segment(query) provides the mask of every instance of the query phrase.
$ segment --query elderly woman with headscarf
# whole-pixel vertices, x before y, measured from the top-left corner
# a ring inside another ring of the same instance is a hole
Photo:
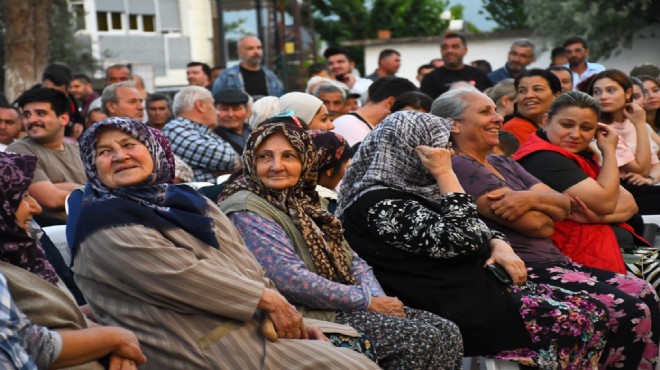
[[[81,139],[81,156],[89,179],[74,237],[76,280],[101,322],[118,324],[135,332],[150,360],[145,368],[160,369],[258,369],[335,368],[373,369],[377,366],[361,354],[348,349],[336,348],[322,340],[292,340],[308,338],[323,339],[319,330],[305,325],[300,314],[277,292],[230,222],[214,204],[188,186],[171,184],[174,175],[172,153],[162,146],[147,126],[135,120],[113,117],[96,123]],[[278,339],[274,342],[267,341],[259,329],[265,316],[272,320]]]
[[[295,116],[299,117],[307,123],[309,129],[316,129],[329,131],[335,127],[329,117],[329,113],[322,100],[310,94],[298,92],[292,92],[284,95],[279,98],[279,103],[281,111],[289,110],[293,111]]]
[[[229,183],[222,193],[220,207],[233,221],[249,247],[283,295],[298,306],[306,316],[350,325],[371,338],[374,345],[378,364],[385,369],[461,369],[462,345],[459,332],[454,324],[431,313],[406,307],[396,298],[385,295],[369,266],[353,252],[343,238],[340,222],[322,207],[319,201],[306,193],[316,181],[316,150],[308,134],[298,127],[283,122],[262,126],[251,135],[243,155],[244,168],[242,176]]]
[[[41,211],[40,205],[26,192],[36,169],[37,157],[27,155],[0,152],[0,239],[2,243],[0,250],[0,301],[2,305],[0,323],[0,355],[0,365],[5,368],[36,369],[35,365],[41,368],[58,368],[87,363],[78,369],[98,369],[103,367],[97,362],[88,362],[111,354],[111,366],[123,369],[131,369],[145,361],[134,335],[126,330],[114,327],[101,327],[89,328],[82,313],[48,261],[42,248],[28,233],[28,226],[33,216]],[[32,359],[27,358],[26,353],[30,354]]]
[[[457,324],[463,336],[466,356],[489,355],[543,368],[596,369],[606,341],[609,317],[605,305],[584,293],[575,293],[526,281],[525,265],[513,251],[503,235],[487,227],[478,217],[474,198],[464,192],[452,168],[450,150],[446,149],[449,139],[449,120],[418,112],[396,112],[382,121],[360,146],[342,182],[337,213],[342,220],[346,237],[357,253],[373,266],[376,275],[388,294],[396,295],[409,305],[441,314]]]

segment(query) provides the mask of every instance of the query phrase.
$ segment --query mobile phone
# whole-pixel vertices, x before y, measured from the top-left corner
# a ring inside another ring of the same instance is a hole
[[[345,74],[339,74],[335,75],[335,78],[337,81],[344,82]]]
[[[486,267],[494,276],[499,282],[506,285],[510,285],[513,284],[513,280],[510,276],[502,266],[498,264],[490,264]]]

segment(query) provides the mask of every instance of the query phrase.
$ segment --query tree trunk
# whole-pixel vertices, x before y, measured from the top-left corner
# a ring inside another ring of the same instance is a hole
[[[49,17],[51,0],[3,0],[6,20],[5,49],[5,92],[9,101],[12,101],[34,84],[40,82],[40,76],[48,61]]]

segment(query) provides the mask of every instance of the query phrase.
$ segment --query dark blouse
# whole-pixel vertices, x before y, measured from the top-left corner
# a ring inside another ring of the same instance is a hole
[[[526,346],[529,337],[515,306],[504,285],[500,284],[483,266],[490,253],[489,242],[492,237],[503,238],[500,233],[493,232],[478,218],[473,198],[463,193],[451,193],[444,196],[440,205],[409,193],[387,190],[376,190],[364,194],[344,212],[342,219],[345,230],[345,237],[356,253],[369,263],[386,293],[391,296],[396,296],[409,306],[427,310],[448,318],[459,326],[464,342],[466,356],[488,353],[495,353],[501,350]],[[502,333],[507,333],[505,340],[492,340],[502,337]]]

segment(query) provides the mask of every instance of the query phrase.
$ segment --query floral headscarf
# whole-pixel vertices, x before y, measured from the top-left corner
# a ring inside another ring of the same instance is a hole
[[[243,174],[230,183],[222,192],[220,201],[241,190],[247,190],[265,199],[270,203],[290,216],[296,226],[301,233],[312,256],[319,275],[329,280],[352,284],[358,284],[350,272],[350,268],[343,245],[343,231],[339,220],[323,208],[320,203],[309,198],[304,191],[304,185],[309,182],[316,182],[316,166],[317,154],[314,146],[308,134],[302,129],[294,125],[283,123],[276,123],[268,125],[261,126],[252,133],[246,144],[243,154]],[[276,191],[265,186],[258,177],[256,170],[256,154],[259,147],[267,138],[278,133],[282,133],[299,154],[302,162],[302,172],[300,178],[295,186],[281,191]]]
[[[338,206],[335,214],[339,217],[363,194],[372,190],[385,189],[390,189],[414,194],[433,202],[440,203],[441,197],[436,181],[424,168],[415,152],[414,148],[420,145],[426,145],[432,147],[445,148],[449,140],[451,123],[446,119],[429,114],[413,111],[401,111],[389,115],[366,137],[355,154],[341,184],[338,201]]]
[[[37,241],[33,239],[23,227],[19,224],[15,214],[32,180],[37,162],[37,157],[15,153],[0,152],[0,242],[2,246],[0,250],[0,260],[22,268],[38,276],[51,283],[56,284],[58,280],[57,274],[47,259],[43,250]]]
[[[148,208],[152,212],[146,212],[139,223],[147,227],[167,228],[180,227],[215,248],[219,248],[212,226],[212,219],[206,216],[207,204],[205,198],[188,186],[176,186],[172,184],[175,175],[174,158],[169,142],[160,132],[135,119],[123,117],[111,117],[98,122],[85,132],[80,141],[80,152],[88,180],[83,199],[83,207],[78,223],[84,226],[77,225],[74,240],[74,249],[88,235],[100,228],[137,222],[124,218],[136,212],[145,213],[145,209],[136,209],[133,213],[127,212],[125,203],[119,204],[118,200],[129,200],[132,207],[136,204]],[[142,184],[116,188],[109,188],[101,182],[96,165],[96,156],[95,149],[100,132],[109,129],[117,129],[133,137],[146,146],[150,153],[154,164],[154,170]],[[115,209],[116,213],[113,217],[97,218],[87,218],[82,214],[106,201],[114,201],[106,204],[97,211],[109,212],[114,207],[124,207]]]

